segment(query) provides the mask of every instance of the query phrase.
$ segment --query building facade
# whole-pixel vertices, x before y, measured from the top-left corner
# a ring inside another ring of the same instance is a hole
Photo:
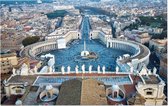
[[[5,74],[10,72],[10,70],[11,72],[14,65],[15,67],[18,63],[18,60],[16,56],[16,53],[9,53],[7,54],[1,54],[0,62],[1,66],[1,74]]]

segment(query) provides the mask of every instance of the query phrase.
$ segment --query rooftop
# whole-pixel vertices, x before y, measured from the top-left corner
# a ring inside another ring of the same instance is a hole
[[[36,78],[36,76],[31,75],[27,76],[23,76],[17,75],[16,76],[12,76],[9,80],[8,83],[22,83],[29,82],[27,83],[32,84]]]
[[[67,105],[65,104],[72,105],[102,105],[106,105],[107,103],[106,95],[105,90],[105,86],[104,88],[103,83],[101,83],[98,81],[91,79],[73,79],[71,80],[65,81],[61,86],[60,92],[58,98],[56,102],[57,105]]]
[[[4,54],[0,54],[0,56],[1,58],[10,57],[16,56],[16,53],[6,53]]]
[[[92,78],[92,79],[104,82],[106,85],[116,84],[121,85],[128,84],[132,84],[130,77],[127,75],[123,76],[104,76],[106,77],[101,76],[97,76],[97,77],[92,76],[88,77],[90,76],[86,76],[83,78]],[[41,76],[37,77],[37,78],[33,84],[34,85],[39,85],[41,83],[55,83],[60,84],[64,82],[65,81],[72,79],[80,78],[82,77],[72,76],[56,76],[58,77],[52,76]]]
[[[83,80],[82,81],[82,86],[81,99],[80,104],[83,105],[107,105],[107,100],[106,98],[105,85],[103,84],[104,83],[96,80],[90,79],[85,79]]]
[[[167,44],[167,39],[152,39],[152,41],[156,42],[154,43],[163,44]]]
[[[160,81],[160,79],[154,75],[150,75],[146,76],[147,75],[142,75],[142,77],[144,80],[146,84],[158,84]]]
[[[167,53],[162,53],[161,56],[161,61],[162,61],[167,64]]]
[[[79,105],[80,103],[81,91],[82,83],[81,79],[73,79],[71,80],[65,81],[61,86],[58,98],[57,97],[56,105]]]

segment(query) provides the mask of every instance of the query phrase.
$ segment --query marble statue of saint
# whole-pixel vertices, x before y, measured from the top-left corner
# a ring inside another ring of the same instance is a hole
[[[153,69],[153,74],[156,75],[157,70],[155,66]]]
[[[35,75],[37,72],[37,67],[35,65],[34,70]]]
[[[63,65],[61,68],[62,74],[66,73],[65,72],[65,67]]]
[[[13,75],[16,75],[16,69],[14,67],[12,71]]]
[[[98,65],[97,69],[98,73],[102,73],[100,71],[100,65]]]
[[[105,66],[102,67],[103,74],[105,74]]]
[[[92,73],[92,65],[90,65],[89,68],[89,73]]]
[[[85,65],[83,63],[82,68],[82,73],[85,73]]]
[[[51,66],[47,67],[49,68],[49,73],[52,73],[52,67]]]
[[[71,67],[69,65],[67,68],[67,72],[69,75]]]
[[[79,68],[77,64],[75,68],[76,74],[78,74],[79,69],[77,68]]]
[[[119,71],[119,67],[117,65],[116,67],[116,73],[120,72]]]
[[[134,70],[133,66],[131,66],[130,71],[132,74]]]

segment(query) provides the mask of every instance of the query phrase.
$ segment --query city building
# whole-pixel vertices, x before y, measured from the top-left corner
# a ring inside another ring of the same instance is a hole
[[[160,105],[165,104],[165,96],[163,92],[164,90],[165,83],[156,73],[155,68],[152,72],[144,66],[141,70],[137,75],[121,74],[123,73],[113,74],[99,74],[99,76],[96,74],[91,74],[87,73],[83,74],[73,74],[69,73],[67,78],[64,74],[48,74],[42,75],[41,73],[37,72],[32,75],[25,75],[23,74],[17,75],[13,73],[10,78],[4,81],[4,87],[7,98],[3,103],[7,105],[12,104],[29,105],[27,104],[34,105],[42,105],[46,104],[55,105],[65,105],[69,104],[74,105],[116,105],[118,104],[123,105],[140,105],[142,104],[147,105],[151,104],[156,105]],[[21,71],[25,72],[27,68],[25,67]]]
[[[148,33],[144,32],[145,33],[138,33],[138,36],[135,37],[135,41],[139,42],[140,43],[144,44],[149,42],[151,38]]]
[[[13,67],[17,65],[18,63],[18,59],[16,55],[16,53],[4,53],[6,54],[1,54],[0,56],[1,56],[0,60],[1,68],[1,74],[8,74],[6,73],[12,72]]]
[[[113,38],[112,34],[112,30],[110,25],[106,22],[96,16],[92,16],[89,18],[90,26],[88,27],[91,27],[91,30],[89,34],[89,38],[92,39],[101,39],[104,43],[107,42],[107,39],[112,38]]]
[[[82,17],[80,16],[72,16],[74,17],[70,16],[65,16],[62,21],[61,27],[57,28],[58,29],[53,32],[49,34],[45,37],[45,40],[54,40],[54,39],[59,41],[59,39],[63,41],[62,43],[65,45],[70,41],[73,39],[79,39],[81,38],[80,27],[82,21]]]
[[[15,35],[11,34],[13,35],[8,35],[8,36],[0,40],[1,44],[1,49],[6,49],[15,50],[19,51],[22,47],[23,48],[22,42],[24,38],[25,40],[25,36],[17,34],[16,35],[14,34]]]
[[[125,30],[123,34],[124,34],[125,37],[131,40],[134,40],[135,41],[143,44],[148,43],[150,42],[151,36],[146,32],[139,30],[133,30],[131,31]]]
[[[160,62],[159,74],[161,77],[161,79],[162,77],[164,81],[167,81],[167,53],[163,53],[162,55],[161,53]]]
[[[149,41],[149,48],[150,48],[157,52],[162,52],[163,51],[164,52],[166,50],[167,46],[167,39],[153,39]]]
[[[138,92],[134,94],[136,95],[131,96],[133,97],[129,99],[128,102],[129,105],[143,105],[141,104],[146,105],[161,105],[166,102],[164,101],[166,96],[164,94],[164,92],[163,94],[165,84],[161,78],[156,74],[152,75],[151,72],[149,75],[149,71],[147,72],[146,73],[143,69],[140,74],[141,81],[137,83],[137,85],[135,87],[137,91]]]

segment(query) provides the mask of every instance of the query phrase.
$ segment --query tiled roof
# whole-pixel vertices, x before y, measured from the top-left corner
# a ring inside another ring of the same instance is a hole
[[[29,82],[27,83],[32,84],[36,78],[37,77],[32,75],[31,77],[31,75],[27,76],[23,76],[18,75],[11,77],[8,82],[9,83],[22,83]]]
[[[56,102],[56,105],[78,105],[80,104],[81,94],[82,81],[79,79],[71,79],[73,80],[69,80],[62,83],[60,90],[59,95]]]
[[[82,85],[81,96],[81,100],[80,104],[83,105],[107,105],[107,101],[106,96],[105,87],[103,83],[101,82],[95,81],[97,80],[89,79],[86,79],[82,80]]]
[[[105,105],[107,104],[107,100],[106,97],[104,84],[98,81],[91,79],[71,79],[73,80],[69,80],[62,83],[60,91],[58,98],[56,102],[57,105],[81,105]]]

